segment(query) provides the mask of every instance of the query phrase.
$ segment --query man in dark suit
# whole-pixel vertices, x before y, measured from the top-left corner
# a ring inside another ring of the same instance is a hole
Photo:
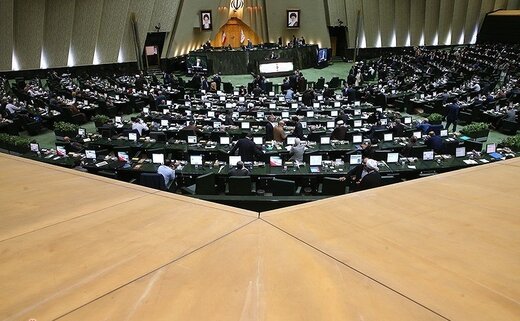
[[[364,190],[377,187],[382,185],[382,181],[378,166],[376,160],[370,159],[366,161],[365,169],[366,173],[357,183],[357,186],[355,190],[358,191]]]
[[[444,145],[443,141],[441,137],[435,134],[435,132],[431,131],[430,131],[428,135],[425,139],[425,145],[429,147],[427,148],[433,149],[436,154],[440,154],[444,152]]]
[[[249,170],[245,168],[244,169],[244,164],[242,161],[238,161],[235,167],[229,171],[229,176],[246,176],[250,175]]]
[[[395,122],[392,126],[392,132],[395,138],[396,137],[403,137],[405,128],[400,119],[398,118],[396,118]]]
[[[347,128],[348,127],[344,126],[344,122],[343,120],[339,120],[338,119],[336,128],[333,131],[331,135],[331,140],[346,140]]]
[[[294,125],[295,127],[292,133],[292,135],[299,138],[299,139],[303,139],[304,138],[303,127],[299,120],[298,116],[293,116],[292,119],[293,120],[295,124]]]
[[[457,98],[455,98],[453,102],[447,106],[446,122],[446,126],[445,129],[448,130],[449,126],[453,124],[453,132],[455,132],[456,131],[458,116],[460,109]]]
[[[256,156],[262,155],[262,152],[255,144],[252,140],[252,136],[249,132],[246,137],[239,139],[229,153],[233,155],[238,150],[238,155],[241,156],[242,161],[254,161]]]
[[[271,141],[274,139],[274,135],[273,131],[274,127],[273,124],[275,120],[275,118],[273,115],[269,115],[267,119],[266,130],[266,141]]]

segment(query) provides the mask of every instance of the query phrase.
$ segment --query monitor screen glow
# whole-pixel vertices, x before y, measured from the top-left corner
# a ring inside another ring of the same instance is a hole
[[[208,110],[207,115],[209,118],[214,118],[215,116],[215,112],[213,111],[209,111]]]
[[[197,142],[197,136],[187,136],[187,143],[190,144],[196,144]]]
[[[152,162],[156,164],[164,164],[164,154],[160,153],[153,153],[152,156]]]
[[[230,137],[228,136],[221,136],[220,139],[220,144],[223,145],[229,145],[230,143]]]
[[[384,118],[380,120],[381,125],[386,126],[388,123],[388,119],[386,118]]]
[[[325,145],[331,144],[330,143],[330,137],[326,136],[322,136],[321,138],[320,136],[320,144]]]
[[[416,131],[418,132],[413,132],[413,137],[414,135],[417,139],[421,139],[422,137],[422,132],[420,131]]]
[[[388,142],[392,141],[393,139],[393,134],[391,133],[385,133],[384,136],[383,141]]]
[[[287,145],[294,145],[295,143],[295,141],[296,137],[287,137]]]
[[[353,143],[362,143],[362,135],[354,135],[353,138]]]
[[[213,124],[213,128],[215,129],[219,129],[221,127],[222,123],[220,122],[214,122]]]
[[[64,146],[56,146],[56,155],[61,156],[65,156],[67,154],[66,150]]]
[[[336,110],[332,111],[331,112],[331,116],[333,117],[337,117],[338,115],[338,111]]]
[[[490,143],[492,144],[487,144],[486,147],[486,153],[488,154],[495,153],[496,151],[496,144],[494,143]]]
[[[202,155],[190,155],[190,164],[193,165],[203,165],[203,160]]]
[[[136,142],[137,140],[137,134],[135,133],[129,133],[128,136],[129,141],[131,141]]]
[[[314,111],[307,111],[306,115],[309,119],[310,118],[314,117]]]
[[[85,150],[85,154],[87,159],[95,159],[97,158],[96,151],[94,150]]]
[[[443,137],[447,137],[448,135],[448,130],[441,130],[440,132],[440,136]]]
[[[241,161],[241,156],[229,156],[229,165],[232,166],[236,166],[237,164],[237,162]]]
[[[397,163],[399,160],[399,153],[388,153],[387,156],[387,163]]]
[[[412,122],[412,118],[410,117],[405,117],[403,122],[405,123],[403,124],[411,124]]]
[[[320,107],[320,103],[318,102],[314,102],[313,104],[313,108],[319,108]]]
[[[362,120],[354,120],[354,127],[362,127]]]
[[[298,103],[291,103],[291,108],[293,109],[297,109],[298,107]]]
[[[285,118],[283,119],[288,118],[289,118],[289,112],[284,111],[283,113],[282,111],[282,118]]]
[[[262,111],[258,112],[257,113],[257,118],[264,118],[265,116],[264,112],[260,112]]]
[[[281,157],[277,156],[270,156],[270,158],[269,162],[271,167],[279,167],[283,165],[283,161],[282,161]]]
[[[84,128],[79,128],[78,131],[78,135],[83,137],[86,136],[86,129]]]
[[[310,158],[309,165],[312,166],[321,166],[322,164],[322,155],[311,155]]]
[[[118,161],[123,162],[129,162],[129,156],[127,152],[124,152],[121,151],[117,152]]]
[[[30,148],[31,152],[39,152],[40,148],[39,149],[39,144],[37,143],[30,143]]]
[[[434,151],[424,151],[423,154],[423,160],[428,161],[433,160],[434,158]]]
[[[164,127],[168,127],[169,125],[169,121],[167,120],[163,120],[165,119],[161,120],[161,126]]]
[[[354,115],[357,116],[361,115],[361,110],[359,109],[355,109],[354,111]]]
[[[455,152],[455,156],[458,157],[465,157],[466,155],[466,149],[463,145],[463,147],[457,147]]]
[[[118,123],[122,123],[122,117],[120,116],[115,116],[115,122]]]
[[[262,145],[263,143],[263,137],[262,137],[256,136],[258,137],[253,137],[253,142],[257,145]]]
[[[355,155],[350,155],[350,159],[349,161],[350,165],[357,165],[361,164],[362,160],[362,155],[357,154]]]
[[[242,122],[241,124],[241,128],[244,129],[250,129],[250,123],[248,122]]]
[[[335,124],[334,121],[327,121],[326,126],[328,128],[334,128]]]
[[[241,102],[245,102],[245,97],[241,96],[240,96],[238,101]]]

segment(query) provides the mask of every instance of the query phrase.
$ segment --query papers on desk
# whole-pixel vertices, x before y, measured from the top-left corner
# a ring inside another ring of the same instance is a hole
[[[495,159],[499,160],[504,159],[504,156],[502,154],[495,152],[488,155]]]
[[[289,146],[285,146],[285,148],[289,153],[292,147],[291,145],[287,145]]]
[[[416,166],[414,165],[408,165],[408,168],[411,169],[416,169]]]
[[[479,161],[482,163],[488,163],[490,162],[486,159],[480,159]]]
[[[101,162],[94,165],[97,167],[100,167],[108,165],[108,162],[104,161]]]
[[[463,160],[464,163],[468,165],[474,165],[478,164],[475,160],[467,159],[468,160]]]

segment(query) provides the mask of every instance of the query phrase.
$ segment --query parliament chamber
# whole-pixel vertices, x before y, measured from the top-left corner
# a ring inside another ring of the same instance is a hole
[[[412,0],[344,0],[277,2],[271,0],[195,1],[154,0],[148,3],[125,0],[64,1],[48,0],[38,2],[3,0],[0,24],[6,32],[0,38],[8,46],[0,51],[0,181],[2,185],[0,259],[0,320],[208,320],[302,320],[517,320],[520,316],[519,296],[518,213],[519,172],[520,44],[514,40],[520,29],[520,4],[517,0],[467,2]],[[62,39],[54,36],[63,27],[71,33]]]

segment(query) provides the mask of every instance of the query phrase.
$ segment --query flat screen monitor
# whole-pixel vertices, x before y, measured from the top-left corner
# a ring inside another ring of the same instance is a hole
[[[120,96],[119,95],[115,95],[115,100],[120,100]]]
[[[260,111],[258,112],[257,113],[257,118],[264,118],[265,117],[265,113],[261,111]]]
[[[385,133],[383,139],[384,142],[389,142],[393,140],[393,134],[391,133]]]
[[[210,102],[205,102],[205,106],[208,108],[211,108],[212,107],[212,103]]]
[[[203,165],[203,159],[202,155],[190,155],[190,164],[193,165]]]
[[[282,113],[282,118],[286,119],[289,118],[289,112],[285,111],[283,112]]]
[[[162,119],[161,122],[161,127],[168,127],[169,125],[169,121],[164,119]]]
[[[39,144],[37,143],[30,143],[30,148],[31,152],[39,152],[40,150]]]
[[[307,111],[306,116],[306,117],[310,118],[314,117],[314,111]]]
[[[191,136],[187,136],[187,143],[190,144],[196,144],[197,142],[197,136],[193,136],[189,135]]]
[[[279,96],[278,99],[279,102],[281,102],[285,101],[285,97],[283,96]]]
[[[462,146],[464,147],[457,147],[455,152],[455,156],[458,157],[465,157],[466,155],[466,147]]]
[[[85,150],[85,155],[87,159],[95,159],[97,158],[96,151],[94,150]]]
[[[275,109],[276,108],[276,104],[274,103],[269,103],[269,109]]]
[[[421,139],[422,137],[422,132],[420,131],[415,131],[417,132],[413,132],[413,137],[414,135],[417,139]]]
[[[354,120],[354,127],[362,127],[362,120]]]
[[[283,162],[280,156],[270,156],[269,163],[271,167],[279,167],[283,165]]]
[[[320,108],[320,103],[318,102],[314,102],[313,104],[313,108]]]
[[[236,106],[234,103],[226,103],[225,106],[225,108],[232,108]]]
[[[287,137],[287,145],[294,145],[295,143],[295,141],[296,137]]]
[[[496,145],[495,143],[491,143],[486,145],[486,153],[488,154],[495,153],[496,151]]]
[[[379,107],[375,109],[377,110],[376,111],[380,113],[383,113],[383,108]]]
[[[307,127],[307,122],[301,122],[302,128],[306,129]]]
[[[440,136],[443,137],[447,137],[448,135],[448,130],[443,129],[443,130],[440,131]]]
[[[221,127],[222,123],[220,122],[213,122],[213,128],[215,129],[219,129]]]
[[[320,139],[320,144],[325,145],[331,144],[330,143],[330,137],[328,136],[321,136]]]
[[[399,160],[399,153],[388,153],[387,156],[387,163],[397,163]]]
[[[240,96],[238,101],[241,102],[245,102],[245,97],[241,96]]]
[[[223,145],[229,145],[231,140],[229,136],[221,136],[220,139],[220,144]]]
[[[310,158],[309,165],[312,166],[321,166],[322,164],[322,155],[311,155]]]
[[[190,110],[186,110],[185,113],[185,115],[189,117],[190,116],[192,115],[192,111]]]
[[[233,95],[236,96],[240,95],[239,94],[239,91],[233,91]]]
[[[334,128],[335,124],[334,121],[327,121],[326,126],[328,128]]]
[[[241,161],[241,156],[229,156],[229,165],[232,166],[236,166],[239,161]]]
[[[122,117],[120,116],[115,116],[115,123],[122,123]]]
[[[337,110],[333,110],[332,112],[331,110],[331,116],[333,117],[337,117],[338,115],[338,111]]]
[[[275,95],[276,94],[272,91],[271,91],[268,93],[269,97],[274,97]]]
[[[424,151],[423,154],[423,160],[428,161],[433,160],[434,158],[434,151]]]
[[[360,106],[360,101],[355,101],[354,104],[354,106]]]
[[[167,100],[166,103],[167,106],[171,106],[172,104],[172,100]]]
[[[362,143],[362,135],[353,135],[353,143]]]
[[[382,126],[386,126],[388,123],[388,119],[386,118],[382,118],[384,119],[380,119],[380,122]]]
[[[317,98],[318,101],[323,101],[323,95],[318,95]]]
[[[209,111],[208,110],[207,115],[209,118],[214,118],[215,116],[215,112],[213,111]]]
[[[66,149],[64,146],[56,146],[56,155],[61,156],[65,156],[67,154]]]
[[[232,112],[232,118],[239,118],[240,116],[239,112]]]
[[[128,140],[131,141],[136,142],[137,140],[137,133],[136,133],[130,132],[132,133],[128,133]]]
[[[169,109],[167,108],[165,108],[161,111],[163,111],[163,115],[165,115],[169,113]]]
[[[186,61],[186,66],[187,68],[189,73],[202,72],[206,72],[208,67],[208,64],[207,57],[203,56],[189,56]]]
[[[321,63],[328,61],[328,50],[325,48],[320,48],[318,52],[318,56],[317,59],[318,64]]]
[[[354,112],[354,116],[358,116],[361,115],[361,109],[355,109]]]
[[[130,159],[129,156],[127,152],[126,152],[121,151],[117,152],[118,161],[123,162],[129,162]]]
[[[82,137],[85,137],[86,135],[86,129],[84,128],[79,128],[78,131],[78,135]]]
[[[342,107],[341,106],[341,102],[337,101],[338,102],[334,102],[333,106],[336,108]]]
[[[298,107],[298,103],[291,103],[291,108],[293,109],[297,109]]]
[[[148,108],[150,107],[143,107],[143,112],[145,115],[149,114],[150,109]]]
[[[160,153],[153,153],[152,156],[152,162],[156,164],[164,164],[164,154]]]
[[[412,122],[412,118],[410,117],[404,117],[403,123],[406,124],[411,124]]]
[[[257,145],[262,145],[263,143],[263,137],[257,136],[255,137],[253,137],[253,142]]]
[[[226,99],[226,97],[224,96],[220,96],[219,99],[219,101],[225,101]]]
[[[190,107],[191,105],[191,101],[185,101],[185,105],[186,107]]]
[[[355,155],[350,155],[349,165],[358,165],[362,163],[362,155],[358,154],[353,154]]]
[[[241,124],[241,128],[244,129],[250,129],[250,123],[248,122],[242,122]]]

